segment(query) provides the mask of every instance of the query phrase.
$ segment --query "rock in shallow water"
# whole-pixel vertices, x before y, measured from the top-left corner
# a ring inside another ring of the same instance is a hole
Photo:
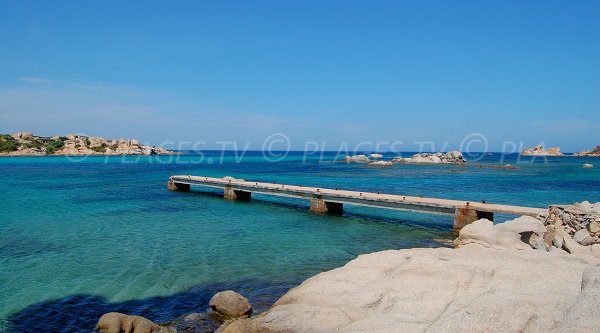
[[[369,158],[365,155],[361,155],[363,154],[359,155],[345,156],[344,161],[347,162],[369,162]]]
[[[97,329],[102,333],[119,333],[123,332],[132,333],[165,333],[170,332],[170,330],[162,327],[143,317],[130,315],[115,312],[111,312],[103,315],[99,320],[97,324]]]
[[[213,296],[209,303],[212,310],[226,317],[233,318],[242,317],[251,314],[252,308],[248,300],[243,296],[233,291],[229,290],[227,291],[219,292]]]
[[[380,161],[375,161],[368,163],[368,166],[377,167],[392,167],[393,165],[393,163],[389,161],[385,161],[379,160]]]

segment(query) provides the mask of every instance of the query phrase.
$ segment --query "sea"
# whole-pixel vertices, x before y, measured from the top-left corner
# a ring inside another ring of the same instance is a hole
[[[186,151],[175,156],[51,157],[0,157],[0,332],[92,332],[101,314],[114,311],[143,316],[155,322],[177,324],[182,332],[211,332],[220,324],[209,312],[208,302],[216,292],[232,289],[247,297],[257,313],[266,310],[287,291],[313,275],[341,266],[362,254],[391,249],[446,246],[457,235],[452,229],[452,217],[345,205],[342,216],[311,213],[305,200],[254,194],[249,202],[226,201],[219,190],[192,187],[192,192],[168,191],[166,184],[170,175],[226,176],[264,182],[465,200],[539,207],[585,201],[600,202],[600,157],[522,157],[517,154],[483,153],[469,155],[467,166],[397,164],[389,169],[338,161],[345,155],[337,152],[290,152]],[[497,215],[495,223],[514,217]],[[391,159],[397,153],[385,153],[383,159]],[[595,168],[583,169],[583,163],[595,164]],[[198,313],[194,321],[185,316],[191,313]]]

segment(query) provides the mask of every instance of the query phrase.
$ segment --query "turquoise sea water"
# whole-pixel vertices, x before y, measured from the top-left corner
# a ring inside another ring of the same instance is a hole
[[[250,180],[470,200],[543,207],[553,203],[570,203],[583,200],[600,201],[600,158],[559,157],[531,158],[497,154],[486,156],[464,168],[438,165],[398,165],[391,168],[373,168],[362,165],[332,162],[338,157],[334,152],[319,156],[290,153],[282,161],[270,162],[259,152],[247,153],[242,157],[232,152],[204,152],[175,157],[90,157],[77,161],[64,157],[0,157],[0,332],[90,332],[101,314],[112,311],[143,315],[157,322],[174,320],[187,313],[206,311],[210,297],[217,291],[232,288],[245,294],[259,311],[265,309],[288,289],[314,274],[340,266],[360,254],[387,249],[441,246],[434,239],[453,238],[451,217],[346,206],[343,217],[309,213],[306,201],[254,195],[251,202],[233,202],[222,199],[216,191],[197,189],[189,193],[166,191],[166,181],[171,174],[188,174],[221,177],[229,175]],[[497,163],[510,163],[520,169],[510,170],[491,168]],[[582,163],[597,164],[595,169],[582,169]]]

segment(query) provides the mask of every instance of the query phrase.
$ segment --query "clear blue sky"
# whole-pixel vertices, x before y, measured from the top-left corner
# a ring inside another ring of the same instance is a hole
[[[600,1],[163,1],[4,1],[0,1],[0,132],[29,131],[44,135],[76,132],[108,137],[134,137],[156,144],[166,140],[207,141],[205,148],[215,147],[218,140],[250,141],[255,149],[269,134],[282,132],[290,138],[293,148],[302,149],[306,140],[324,142],[334,150],[345,139],[351,144],[364,140],[405,141],[407,151],[414,141],[432,140],[440,148],[446,140],[453,149],[470,133],[482,133],[487,137],[490,150],[501,150],[503,140],[562,147],[564,151],[575,151],[600,144]]]

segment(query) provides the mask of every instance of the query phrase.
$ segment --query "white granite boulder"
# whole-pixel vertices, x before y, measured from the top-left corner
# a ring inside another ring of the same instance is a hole
[[[364,163],[369,162],[369,158],[365,155],[360,154],[360,155],[345,156],[344,161],[347,162],[360,163]]]
[[[488,247],[472,243],[457,248],[389,250],[360,256],[342,267],[312,277],[280,298],[270,310],[253,318],[234,321],[221,329],[220,333],[247,332],[342,332],[592,332],[588,329],[600,327],[600,310],[597,305],[597,274],[585,273],[600,262],[591,256],[574,256],[561,253]],[[509,229],[522,230],[519,226],[510,226]]]
[[[420,153],[412,155],[410,158],[397,157],[393,159],[393,162],[411,164],[462,164],[466,162],[461,152],[455,151],[451,151],[446,153]]]

